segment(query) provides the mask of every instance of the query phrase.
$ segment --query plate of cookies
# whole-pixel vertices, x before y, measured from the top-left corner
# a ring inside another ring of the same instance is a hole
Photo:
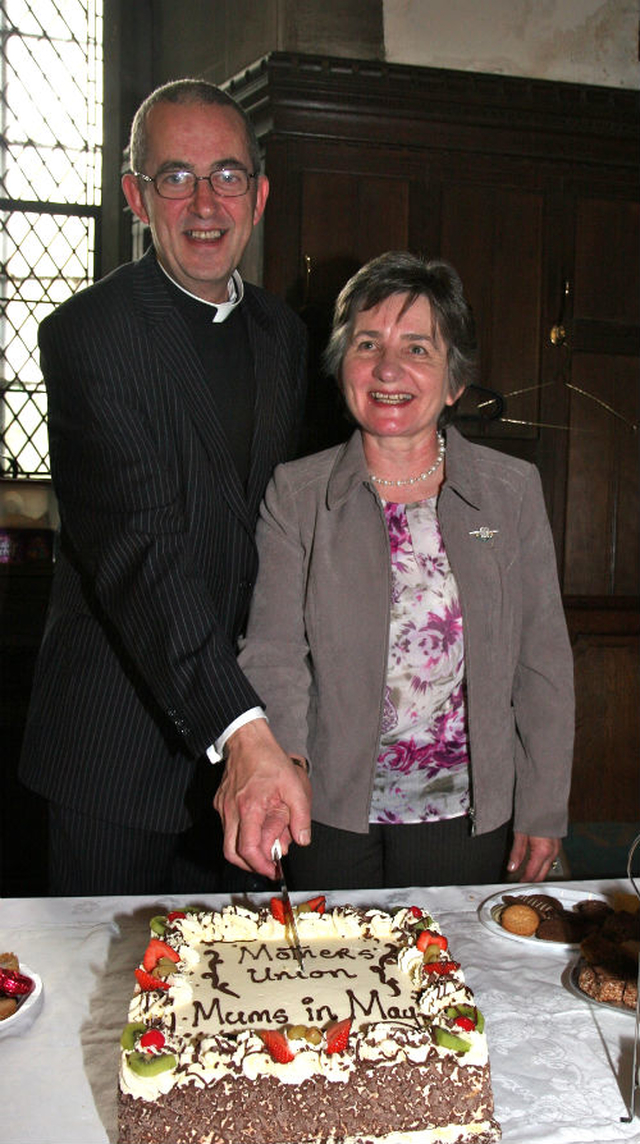
[[[484,900],[478,911],[480,923],[495,934],[531,945],[542,943],[548,948],[561,951],[577,950],[585,937],[602,923],[603,917],[613,909],[604,896],[553,885],[553,892],[547,892],[541,884],[525,885],[514,884],[513,890],[503,890]]]
[[[11,1035],[24,1033],[30,1026],[38,1014],[43,1003],[43,985],[40,976],[23,963],[20,963],[14,954],[1,954],[0,959],[0,1039]]]

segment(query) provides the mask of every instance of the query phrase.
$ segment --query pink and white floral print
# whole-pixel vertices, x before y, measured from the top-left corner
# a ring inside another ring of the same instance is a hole
[[[464,680],[464,649],[462,617],[456,583],[444,548],[437,519],[435,498],[408,505],[386,502],[384,508],[391,546],[392,582],[390,637],[386,687],[379,756],[375,774],[370,821],[382,823],[410,823],[446,819],[466,813],[469,806],[469,762]]]

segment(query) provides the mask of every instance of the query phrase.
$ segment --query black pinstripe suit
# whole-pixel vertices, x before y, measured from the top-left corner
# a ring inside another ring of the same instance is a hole
[[[243,623],[256,570],[254,527],[261,496],[274,465],[292,452],[304,391],[305,341],[302,325],[284,304],[247,283],[243,305],[255,367],[257,391],[251,464],[246,493],[236,475],[197,354],[152,251],[137,263],[127,265],[63,305],[40,326],[40,349],[48,396],[52,474],[61,512],[61,538],[48,620],[37,667],[21,762],[22,781],[52,801],[110,821],[165,832],[181,831],[190,823],[185,801],[197,759],[231,721],[260,700],[237,666],[234,645]]]

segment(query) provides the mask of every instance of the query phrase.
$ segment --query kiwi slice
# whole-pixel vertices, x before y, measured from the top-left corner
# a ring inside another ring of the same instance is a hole
[[[137,1022],[130,1022],[125,1026],[120,1039],[120,1044],[123,1050],[129,1051],[134,1049],[137,1036],[145,1031],[147,1027],[145,1024]]]
[[[128,1058],[128,1063],[132,1071],[137,1075],[143,1077],[151,1077],[166,1071],[173,1069],[177,1066],[177,1060],[175,1056],[169,1053],[156,1055],[152,1054],[141,1053],[136,1051],[129,1054]]]
[[[167,923],[167,917],[164,915],[155,915],[150,922],[150,928],[152,932],[161,937],[165,934]]]
[[[448,1030],[439,1026],[434,1026],[434,1034],[436,1043],[442,1047],[449,1048],[458,1052],[467,1052],[471,1047],[471,1043]]]

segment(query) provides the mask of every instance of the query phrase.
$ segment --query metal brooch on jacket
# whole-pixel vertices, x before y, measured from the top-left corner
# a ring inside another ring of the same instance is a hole
[[[477,538],[484,542],[492,541],[495,535],[499,533],[499,529],[492,529],[486,526],[481,526],[480,528],[469,532],[469,535]]]

